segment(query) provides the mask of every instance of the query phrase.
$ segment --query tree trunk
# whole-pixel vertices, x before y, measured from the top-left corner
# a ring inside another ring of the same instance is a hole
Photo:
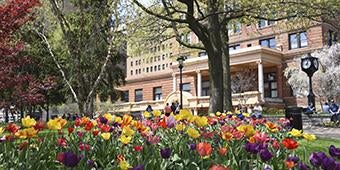
[[[206,49],[208,56],[209,73],[210,77],[210,86],[211,92],[210,99],[209,112],[211,113],[215,113],[218,111],[223,112],[223,80],[224,82],[223,75],[223,69],[221,60],[222,58],[222,47],[223,45],[221,37],[221,32],[220,30],[221,28],[218,17],[213,16],[208,18],[209,26],[208,25],[208,30],[210,35],[209,38],[209,42],[204,43],[205,47],[209,47],[205,44],[210,43],[210,47]],[[209,10],[213,10],[215,9],[211,9]]]
[[[223,75],[223,86],[224,92],[223,90],[224,96],[224,103],[223,103],[225,111],[231,111],[232,109],[232,98],[231,81],[230,62],[229,47],[229,43],[228,45],[229,39],[227,25],[229,24],[225,23],[224,23],[221,30],[221,37],[223,44],[222,46],[223,52],[221,59],[222,59]]]

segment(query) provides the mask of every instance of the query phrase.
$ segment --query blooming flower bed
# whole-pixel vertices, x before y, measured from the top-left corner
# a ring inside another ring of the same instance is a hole
[[[310,169],[314,167],[329,170],[340,170],[340,148],[329,146],[329,153],[315,152],[310,155],[295,155],[295,149],[301,147],[298,140],[305,140],[312,141],[316,140],[315,136],[295,129],[290,130],[288,121],[282,118],[277,122],[270,122],[263,119],[250,118],[248,114],[217,113],[206,116],[195,116],[186,110],[181,110],[179,114],[166,117],[158,111],[144,113],[145,120],[134,120],[129,114],[121,117],[105,114],[94,120],[84,117],[72,122],[68,122],[60,117],[50,120],[46,125],[42,122],[37,122],[29,117],[22,119],[22,127],[12,123],[0,128],[0,132],[3,136],[0,145],[0,167],[6,169],[10,168],[19,169],[55,169],[69,167],[80,169],[132,169],[136,170],[145,169],[260,169]]]

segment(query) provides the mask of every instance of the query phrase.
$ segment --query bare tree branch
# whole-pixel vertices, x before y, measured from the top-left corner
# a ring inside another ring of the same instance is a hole
[[[68,87],[69,87],[73,96],[74,100],[78,103],[78,99],[77,95],[74,90],[72,86],[68,80],[67,79],[65,73],[62,68],[58,61],[57,60],[52,50],[52,48],[45,35],[44,34],[39,32],[40,31],[35,30],[35,31],[43,41],[45,43],[48,50],[53,60],[61,74]]]

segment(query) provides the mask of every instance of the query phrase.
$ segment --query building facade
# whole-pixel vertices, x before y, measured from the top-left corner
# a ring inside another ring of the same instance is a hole
[[[294,97],[292,91],[283,74],[284,69],[289,66],[294,58],[321,48],[326,45],[331,45],[336,39],[334,33],[328,26],[321,24],[314,25],[306,29],[290,29],[286,31],[282,28],[278,28],[284,26],[284,23],[278,23],[262,20],[255,25],[243,25],[239,24],[230,29],[229,36],[230,65],[232,75],[246,72],[254,74],[251,85],[247,84],[248,89],[238,90],[232,95],[233,105],[243,104],[248,105],[257,103],[261,103],[265,106],[282,108],[288,105],[306,105],[306,100]],[[179,73],[177,57],[185,55],[188,59],[184,62],[183,75],[183,107],[192,109],[194,113],[202,113],[206,112],[209,106],[209,98],[210,92],[209,87],[208,62],[208,58],[205,52],[181,47],[174,38],[164,42],[151,44],[150,48],[144,53],[137,56],[131,56],[127,57],[126,84],[118,89],[123,93],[121,101],[117,102],[114,109],[115,112],[137,112],[144,111],[149,104],[155,109],[163,109],[166,103],[171,103],[179,100]],[[193,43],[198,43],[197,37],[192,34],[182,35],[183,40]],[[241,87],[246,85],[239,84]]]

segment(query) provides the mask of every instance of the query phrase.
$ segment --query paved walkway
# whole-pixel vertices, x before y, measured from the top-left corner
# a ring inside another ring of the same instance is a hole
[[[340,141],[340,128],[320,127],[322,126],[311,126],[313,127],[304,128],[304,132],[310,133],[315,135],[320,138],[326,138],[339,139]]]

